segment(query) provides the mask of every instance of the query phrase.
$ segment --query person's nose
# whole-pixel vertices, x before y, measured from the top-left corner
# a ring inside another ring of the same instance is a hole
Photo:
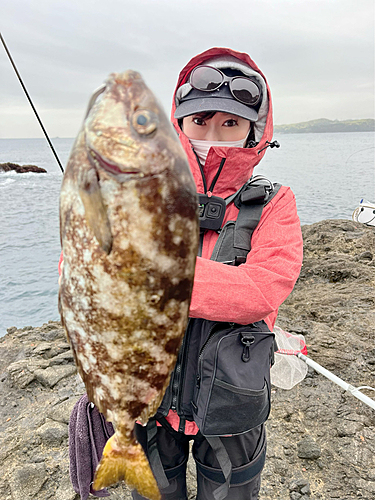
[[[221,140],[219,131],[218,130],[212,123],[212,125],[210,124],[206,131],[205,138],[206,141],[219,141]]]

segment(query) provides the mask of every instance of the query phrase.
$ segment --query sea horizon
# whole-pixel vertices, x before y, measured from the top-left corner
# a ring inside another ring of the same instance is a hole
[[[326,120],[337,123],[355,122],[369,120],[375,120],[374,116],[366,118],[356,118],[340,119],[324,118],[322,117],[318,118],[314,118],[299,122],[285,123],[273,123],[274,128],[278,127],[289,126],[295,126],[307,123],[316,122]],[[356,133],[369,132],[369,130],[338,131],[332,130],[333,131],[326,130],[328,131],[315,132],[307,131],[299,132],[302,133]],[[26,140],[45,139],[45,136],[42,134],[37,137],[0,137],[0,139],[11,140],[18,139],[22,140]],[[75,136],[53,136],[49,137],[50,140],[63,139],[70,139],[74,140]],[[278,131],[277,133],[286,133]]]

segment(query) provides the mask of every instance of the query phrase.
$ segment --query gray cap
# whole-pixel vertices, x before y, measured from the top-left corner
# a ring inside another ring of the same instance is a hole
[[[192,89],[185,97],[181,98],[179,104],[176,109],[174,116],[177,119],[183,118],[190,115],[202,112],[208,112],[213,111],[233,114],[251,121],[256,121],[258,118],[257,110],[236,100],[231,93],[228,86],[225,82],[219,89],[209,92]]]

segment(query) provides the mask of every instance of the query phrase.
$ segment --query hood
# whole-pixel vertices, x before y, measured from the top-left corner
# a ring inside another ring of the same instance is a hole
[[[239,52],[226,48],[220,48],[214,47],[192,58],[180,73],[173,98],[171,120],[180,138],[181,143],[187,155],[199,194],[206,192],[202,173],[188,138],[179,127],[178,122],[174,117],[176,106],[176,92],[180,87],[188,82],[190,72],[197,66],[204,63],[221,68],[223,59],[235,67],[238,63],[249,67],[248,74],[257,76],[264,89],[262,102],[258,114],[258,119],[255,123],[255,131],[256,141],[260,143],[255,148],[233,148],[211,147],[203,171],[208,190],[216,175],[224,157],[225,162],[213,188],[213,194],[224,198],[236,192],[251,176],[255,167],[265,154],[266,150],[258,152],[267,145],[266,141],[272,141],[273,129],[271,93],[265,77],[248,54]]]

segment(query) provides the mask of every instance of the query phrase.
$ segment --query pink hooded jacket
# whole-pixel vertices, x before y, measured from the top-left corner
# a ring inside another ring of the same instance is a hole
[[[291,292],[301,269],[303,253],[303,245],[299,219],[297,214],[295,198],[290,188],[282,186],[279,191],[265,207],[260,221],[252,236],[251,249],[245,264],[235,267],[209,260],[218,236],[215,231],[207,231],[203,242],[202,257],[197,257],[197,261],[190,312],[190,317],[247,324],[264,319],[272,331],[275,322],[278,308]],[[203,169],[209,187],[224,156],[227,159],[211,194],[225,198],[236,192],[252,175],[254,169],[267,151],[258,152],[267,145],[266,141],[272,141],[273,129],[271,95],[265,77],[248,55],[225,48],[212,48],[195,57],[184,67],[179,76],[176,90],[187,81],[190,73],[193,68],[215,57],[233,56],[245,63],[262,76],[267,86],[268,102],[268,111],[265,115],[262,135],[256,139],[260,142],[255,148],[231,148],[211,147]],[[174,116],[176,105],[174,98],[172,109],[172,120],[187,156],[196,184],[198,193],[204,193],[202,175],[190,142],[179,126]],[[239,211],[231,202],[227,209],[224,221],[235,220]]]
[[[265,206],[260,222],[254,232],[251,241],[252,249],[245,264],[237,267],[230,266],[209,260],[219,234],[212,231],[206,233],[203,244],[202,257],[197,257],[197,261],[190,313],[191,317],[248,324],[264,319],[272,331],[276,319],[278,308],[291,292],[299,274],[302,263],[303,251],[302,236],[294,196],[290,188],[283,186],[272,200]],[[219,167],[222,157],[228,158],[213,190],[213,194],[224,198],[236,192],[251,176],[255,167],[265,154],[266,150],[257,153],[267,145],[266,141],[272,141],[273,130],[271,94],[265,78],[257,66],[248,55],[225,48],[212,48],[195,57],[184,67],[179,76],[176,89],[186,82],[192,69],[196,66],[214,57],[233,56],[248,65],[262,76],[267,86],[268,102],[268,112],[264,118],[265,124],[258,146],[251,148],[226,148],[214,147],[210,149],[204,168],[204,173],[209,187]],[[173,98],[172,113],[172,121],[188,158],[199,194],[204,192],[202,176],[189,140],[180,128],[174,116],[176,105]],[[237,219],[238,210],[233,203],[228,206],[224,222]],[[61,252],[59,264],[60,275],[63,256]]]
[[[299,274],[302,263],[303,247],[300,225],[294,196],[290,188],[282,186],[276,195],[264,208],[260,222],[254,232],[251,241],[251,249],[245,264],[235,267],[209,260],[218,237],[217,232],[207,230],[203,242],[202,257],[197,257],[197,261],[190,312],[190,317],[247,324],[264,319],[272,331],[275,322],[278,308],[291,292]],[[267,145],[266,141],[272,141],[273,129],[271,94],[265,78],[256,65],[248,55],[225,48],[212,48],[195,57],[184,67],[179,76],[176,89],[186,82],[192,69],[216,56],[233,56],[248,65],[262,76],[267,87],[268,103],[268,111],[264,117],[258,144],[255,148],[229,148],[215,147],[211,148],[204,166],[204,174],[209,187],[218,170],[222,158],[228,158],[211,194],[225,198],[236,192],[252,175],[254,168],[264,156],[266,150],[258,152]],[[189,140],[180,128],[174,116],[176,105],[173,98],[172,121],[188,158],[191,170],[195,180],[198,193],[204,193],[204,186],[199,166]],[[235,220],[239,211],[232,203],[228,205],[223,224],[229,220]],[[167,418],[174,429],[178,430],[179,418],[171,409]],[[198,428],[195,423],[186,421],[185,434],[197,434]],[[59,265],[60,274],[63,255],[61,253]]]

